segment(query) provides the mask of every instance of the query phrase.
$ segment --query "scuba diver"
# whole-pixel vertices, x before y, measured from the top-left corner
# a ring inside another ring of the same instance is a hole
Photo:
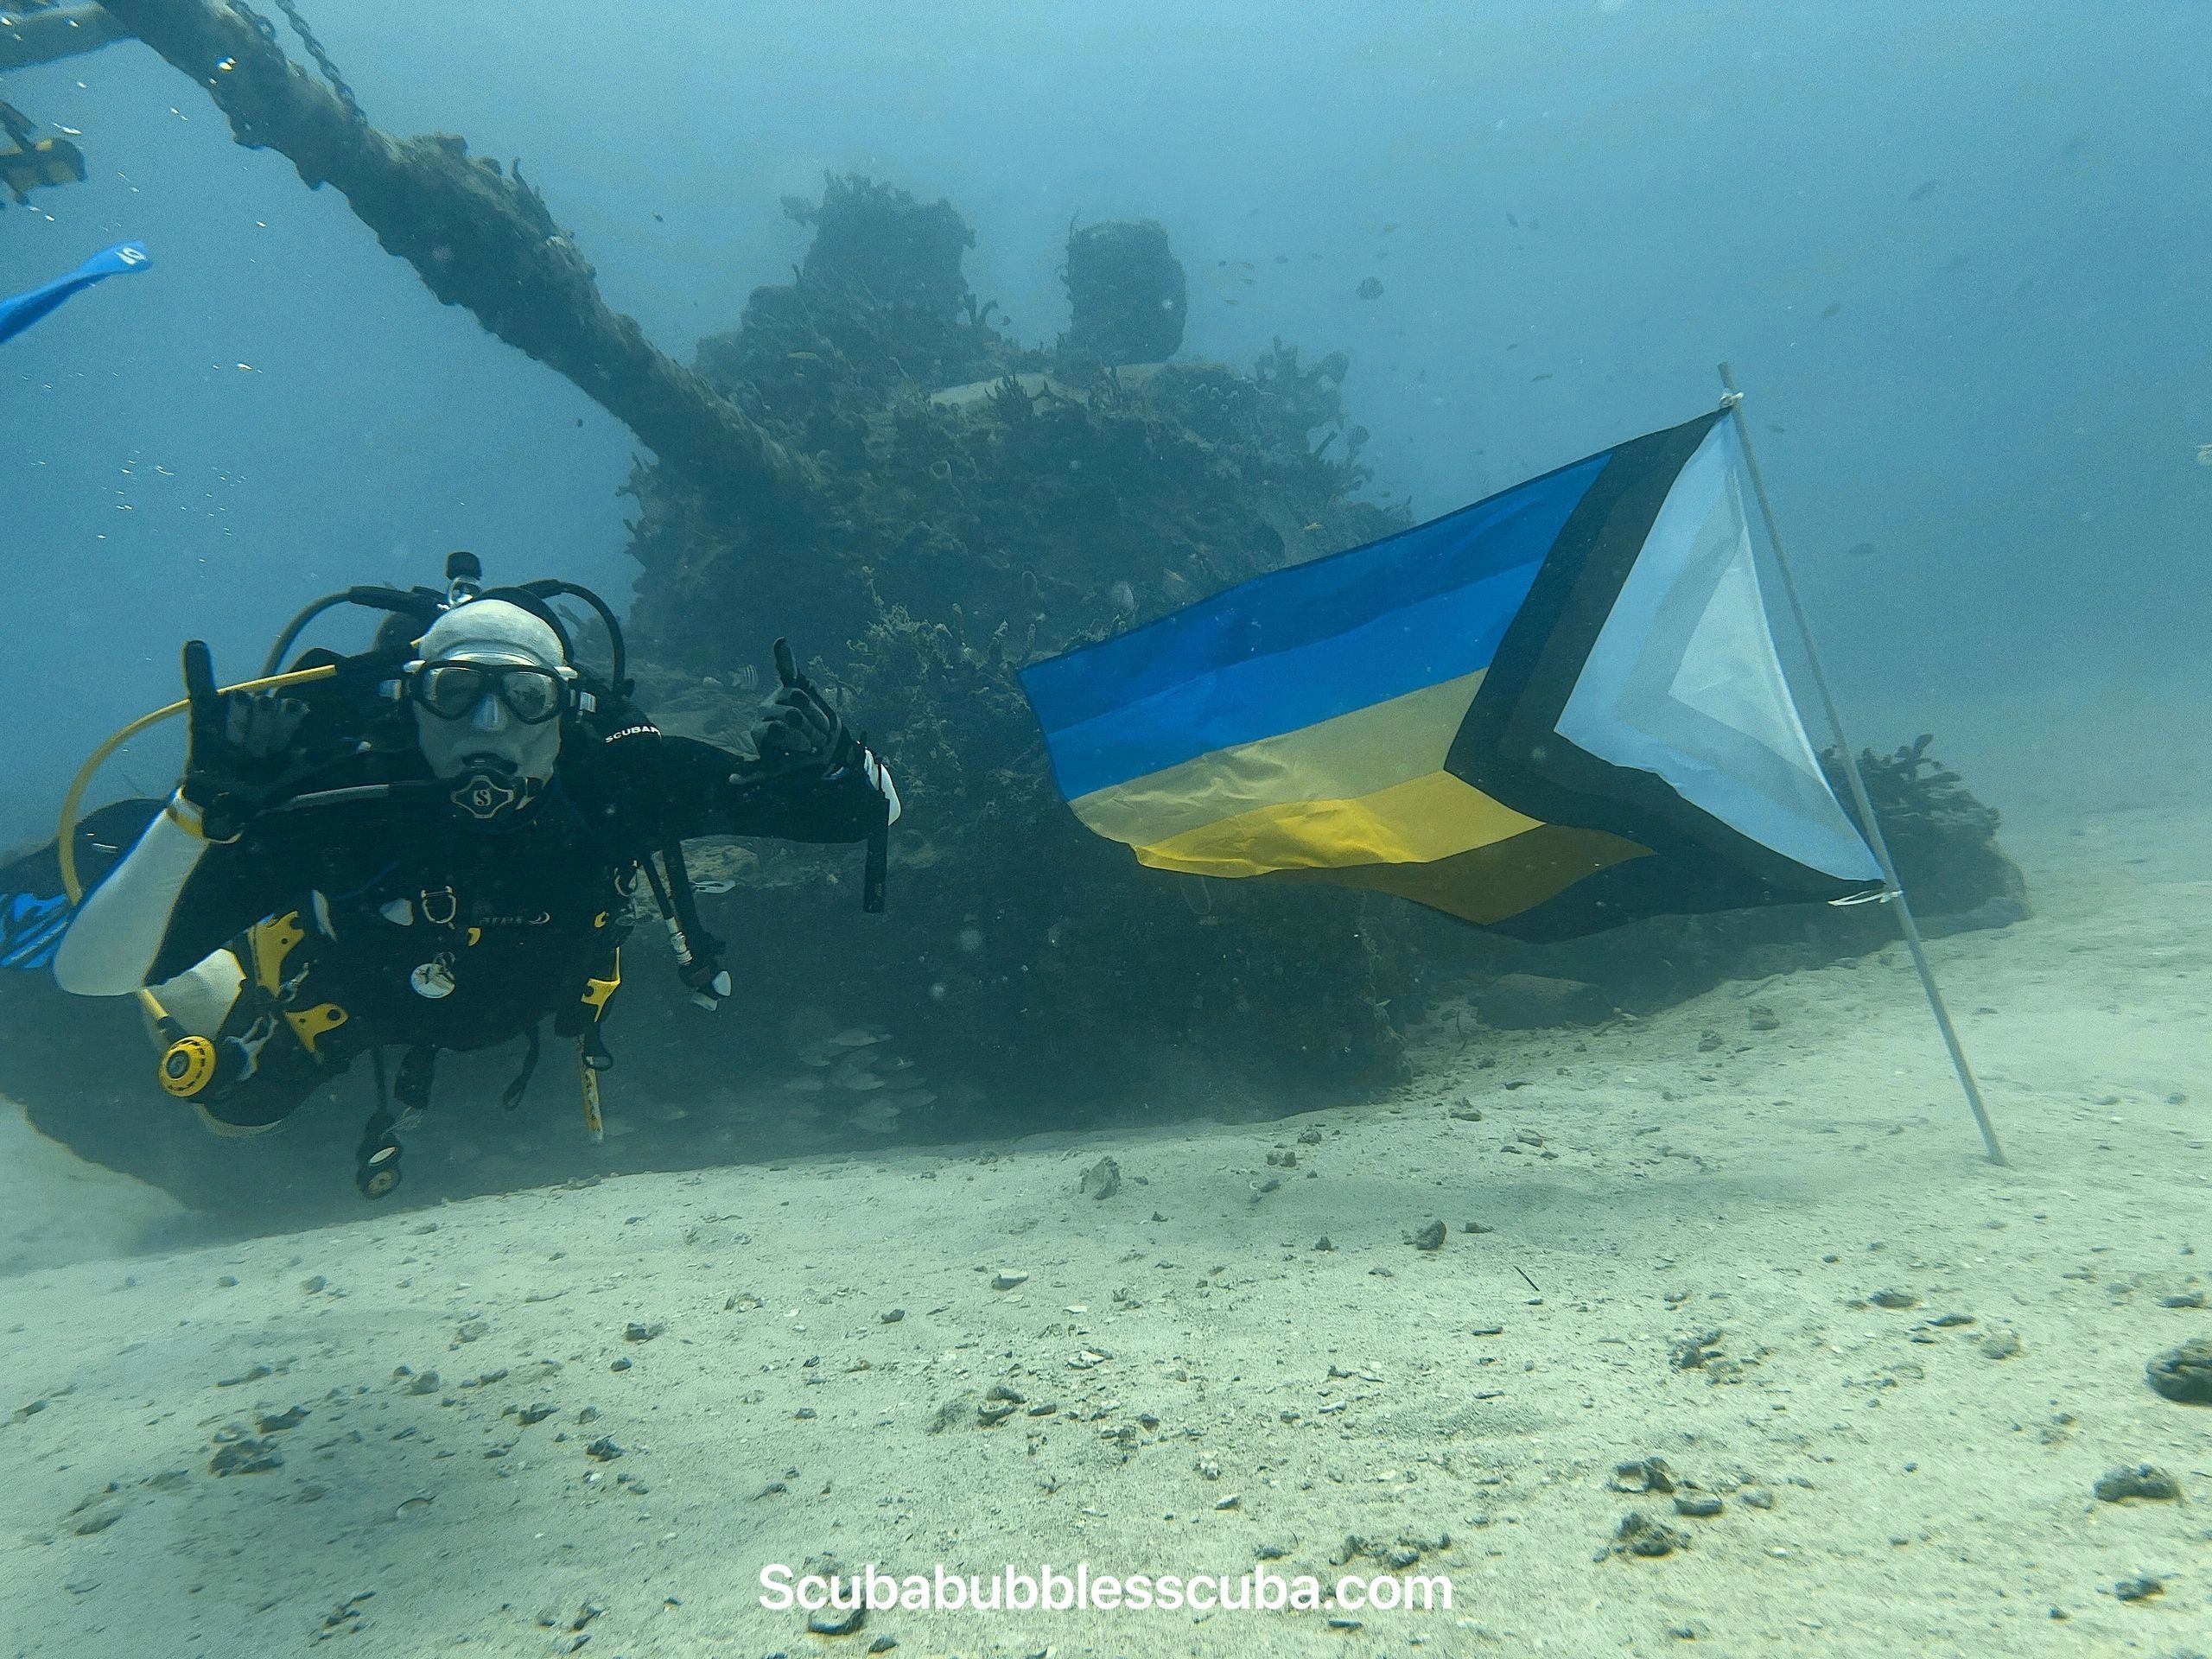
[[[59,862],[74,899],[77,861],[109,848],[111,863],[52,949],[49,923],[31,930],[64,990],[91,996],[138,995],[162,1044],[161,1084],[220,1134],[270,1130],[366,1049],[375,1063],[378,1100],[357,1153],[356,1184],[365,1197],[384,1197],[399,1180],[400,1135],[428,1105],[436,1055],[527,1038],[527,1056],[503,1103],[517,1106],[537,1060],[541,1022],[576,1040],[587,1128],[600,1137],[598,1072],[611,1063],[599,1027],[620,977],[620,956],[638,877],[652,890],[693,1000],[712,1008],[733,987],[697,915],[681,842],[710,834],[868,844],[865,907],[880,910],[887,828],[901,810],[891,776],[775,641],[779,680],[734,749],[662,734],[632,702],[620,624],[596,594],[559,580],[483,590],[474,557],[451,556],[447,590],[353,588],[309,606],[277,641],[260,680],[219,690],[204,643],[183,647],[189,757],[175,794],[73,819],[93,756],[66,805]],[[371,650],[352,658],[315,649],[275,672],[302,628],[321,611],[347,601],[389,612]],[[609,679],[580,670],[568,627],[547,601],[565,593],[595,608],[613,646]],[[403,1050],[395,1080],[386,1081],[385,1047]]]

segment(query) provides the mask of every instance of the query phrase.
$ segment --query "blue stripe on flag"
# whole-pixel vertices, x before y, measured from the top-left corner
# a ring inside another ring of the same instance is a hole
[[[1023,671],[1020,679],[1046,734],[1057,779],[1071,799],[1226,746],[1281,734],[1486,666],[1556,537],[1611,454],[1608,451],[1380,541],[1253,579],[1141,628]]]
[[[1022,681],[1043,726],[1055,732],[1233,663],[1296,648],[1361,626],[1387,613],[1541,559],[1610,455],[1608,451],[1389,537],[1255,578],[1137,629],[1023,671]],[[1348,688],[1347,709],[1379,700]]]
[[[1293,732],[1486,667],[1532,585],[1540,563],[1529,563],[1385,614],[1371,622],[1296,649],[1233,664],[1052,734],[1049,742],[1056,779],[1068,800],[1160,771],[1212,751]]]

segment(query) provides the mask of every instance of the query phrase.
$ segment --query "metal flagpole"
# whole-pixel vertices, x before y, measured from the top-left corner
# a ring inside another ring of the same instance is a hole
[[[1977,1082],[1969,1065],[1927,957],[1918,928],[1868,795],[1854,750],[1845,730],[1831,684],[1826,676],[1784,549],[1777,518],[1752,446],[1739,391],[1729,364],[1723,362],[1718,366],[1725,393],[1722,404],[1732,414],[1747,472],[1769,537],[1775,564],[1832,732],[1835,734],[1856,808],[1885,881],[1885,899],[1894,906],[1917,973],[1991,1161],[2006,1164]]]

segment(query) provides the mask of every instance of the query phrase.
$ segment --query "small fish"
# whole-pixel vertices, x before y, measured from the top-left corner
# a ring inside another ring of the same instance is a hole
[[[1548,372],[1532,376],[1532,383],[1549,380],[1554,377],[1553,372]]]
[[[1305,524],[1302,528],[1304,532],[1310,533],[1321,531],[1325,527],[1320,521],[1314,521]]]
[[[1916,203],[1924,200],[1936,190],[1937,187],[1936,181],[1930,180],[1922,183],[1914,189],[1908,197],[1908,202]]]
[[[1955,256],[1946,265],[1946,270],[1955,272],[1963,269],[1971,262],[1972,257],[1971,253],[1962,252]]]
[[[1862,558],[1874,556],[1878,551],[1877,545],[1870,542],[1862,541],[1853,544],[1847,550],[1847,556],[1856,558]]]
[[[1786,429],[1778,423],[1768,423],[1766,426],[1766,429],[1777,435],[1783,435],[1786,433]]]
[[[1277,264],[1287,264],[1289,261],[1289,257],[1286,254],[1279,254],[1274,257],[1274,263]]]
[[[791,351],[787,353],[787,359],[793,360],[820,361],[818,354],[809,351]]]
[[[1383,286],[1379,278],[1370,276],[1363,280],[1355,291],[1358,298],[1370,301],[1381,297],[1383,292]]]
[[[1509,226],[1516,230],[1520,228],[1519,222],[1515,215],[1509,212],[1505,215]]]
[[[1233,307],[1239,305],[1239,302],[1236,298],[1224,296],[1222,302],[1226,305]]]
[[[665,223],[663,215],[658,212],[655,212],[651,215],[656,223]]]
[[[1832,318],[1840,314],[1843,308],[1841,302],[1832,302],[1820,313],[1822,320]]]
[[[1399,226],[1395,221],[1384,223],[1381,228],[1381,233],[1387,234],[1394,232]]]
[[[1131,585],[1126,580],[1117,580],[1109,586],[1108,594],[1109,602],[1117,611],[1124,614],[1134,614],[1136,609],[1136,600]]]
[[[1511,342],[1503,347],[1503,351],[1510,352],[1520,349],[1522,342]]]

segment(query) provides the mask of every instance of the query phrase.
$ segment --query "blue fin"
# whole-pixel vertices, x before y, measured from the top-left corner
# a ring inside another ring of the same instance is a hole
[[[142,243],[132,242],[116,245],[93,256],[73,273],[13,297],[0,299],[0,341],[3,341],[38,321],[73,295],[110,276],[145,269],[150,258]]]
[[[49,965],[67,930],[73,909],[65,896],[41,898],[23,892],[0,896],[0,969],[38,969]]]

